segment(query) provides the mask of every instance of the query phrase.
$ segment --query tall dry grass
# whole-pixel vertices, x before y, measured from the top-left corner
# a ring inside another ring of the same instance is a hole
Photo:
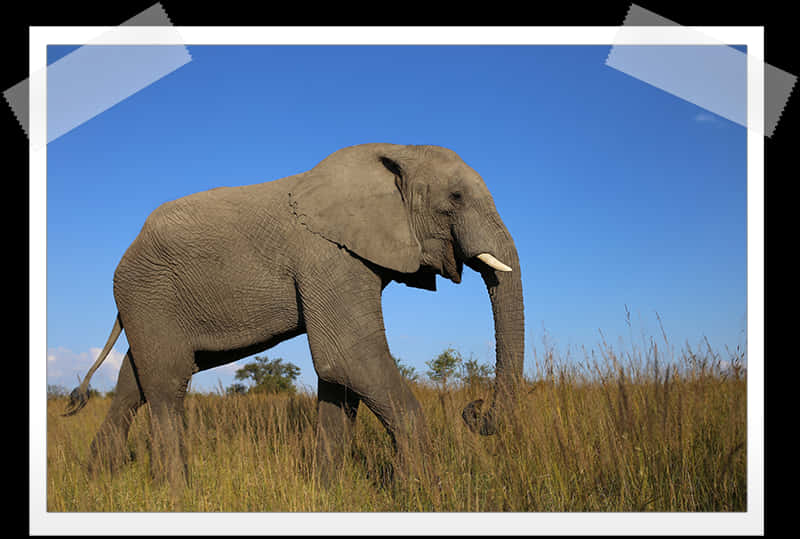
[[[138,414],[128,444],[135,459],[117,475],[89,478],[83,468],[90,442],[109,405],[110,399],[92,399],[80,416],[60,418],[65,402],[59,398],[48,402],[47,511],[279,511],[283,512],[342,511],[746,511],[746,372],[737,353],[724,362],[710,351],[702,354],[688,349],[674,358],[662,359],[656,345],[619,356],[604,343],[600,350],[585,354],[581,361],[559,359],[550,351],[537,358],[515,412],[498,435],[483,438],[467,431],[459,415],[465,402],[489,395],[490,388],[478,385],[443,390],[418,383],[412,386],[425,411],[433,436],[433,449],[424,459],[431,475],[408,481],[392,474],[394,455],[390,440],[376,418],[362,405],[352,446],[331,485],[323,489],[314,480],[316,402],[315,395],[245,395],[191,394],[186,398],[187,434],[190,483],[177,503],[166,484],[150,479],[146,414]]]

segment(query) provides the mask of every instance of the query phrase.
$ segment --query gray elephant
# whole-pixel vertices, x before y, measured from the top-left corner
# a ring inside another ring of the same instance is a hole
[[[111,406],[91,445],[91,463],[115,466],[124,459],[127,434],[136,409],[149,402],[154,472],[179,483],[186,480],[182,411],[187,384],[192,374],[254,354],[306,332],[318,381],[318,457],[323,468],[336,462],[349,439],[359,405],[362,401],[388,429],[400,458],[425,449],[429,436],[420,405],[405,382],[389,352],[382,316],[381,293],[391,281],[433,291],[437,273],[459,284],[464,263],[482,275],[491,300],[496,335],[496,374],[494,396],[486,411],[481,400],[467,404],[462,415],[470,429],[492,435],[504,409],[512,404],[523,370],[524,329],[523,298],[519,261],[514,242],[499,216],[490,193],[480,176],[452,151],[441,147],[366,144],[340,149],[306,172],[263,184],[212,189],[162,204],[151,214],[115,269],[113,290],[118,312],[109,340],[79,387],[72,392],[66,415],[74,414],[86,404],[90,379],[124,328],[129,343]]]

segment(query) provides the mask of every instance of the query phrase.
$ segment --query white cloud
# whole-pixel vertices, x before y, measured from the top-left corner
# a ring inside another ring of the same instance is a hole
[[[712,113],[708,112],[700,112],[695,114],[693,118],[696,123],[707,124],[721,124],[718,116]]]
[[[124,358],[125,354],[118,351],[112,348],[108,355],[104,361],[103,366],[109,365],[113,365],[117,372],[121,366],[122,362]],[[92,363],[96,360],[102,350],[101,348],[96,348],[94,347],[89,349],[92,357]]]
[[[88,351],[80,352],[75,352],[64,347],[48,348],[47,355],[47,384],[62,386],[68,390],[78,385],[98,356],[101,350],[100,348],[92,348]],[[117,375],[125,354],[113,348],[100,368],[94,374],[91,380],[91,386],[102,391],[107,391],[113,388],[116,384]]]

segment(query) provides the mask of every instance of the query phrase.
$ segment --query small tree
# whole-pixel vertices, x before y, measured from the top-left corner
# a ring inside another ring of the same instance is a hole
[[[470,359],[463,362],[459,376],[464,383],[469,386],[476,385],[484,385],[490,383],[494,369],[491,365],[478,363],[478,361],[472,357]]]
[[[235,379],[243,381],[249,380],[253,383],[246,392],[269,393],[287,392],[292,394],[297,391],[293,381],[300,375],[300,368],[293,364],[281,358],[269,359],[265,357],[256,356],[253,362],[247,364],[235,372]],[[243,393],[242,384],[235,384],[228,389],[227,393]]]
[[[227,395],[242,395],[247,394],[248,388],[245,384],[239,383],[234,383],[226,388],[225,391]]]
[[[461,354],[456,350],[452,348],[447,348],[435,358],[426,362],[430,370],[427,371],[428,377],[433,381],[442,385],[443,387],[447,386],[448,382],[456,373],[458,368],[462,361]]]
[[[402,376],[408,380],[413,381],[418,381],[419,376],[414,367],[409,366],[402,363],[402,360],[392,355],[392,357],[400,372]]]

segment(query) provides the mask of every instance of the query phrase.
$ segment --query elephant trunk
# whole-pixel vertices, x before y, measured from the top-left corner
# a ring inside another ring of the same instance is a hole
[[[510,269],[491,267],[485,263],[484,258],[471,258],[466,262],[468,266],[481,273],[490,298],[493,314],[495,331],[496,357],[494,393],[488,409],[483,411],[483,400],[479,399],[468,404],[462,412],[462,417],[472,431],[485,435],[494,434],[503,418],[514,411],[514,406],[523,377],[524,351],[524,309],[520,266],[517,251],[510,235],[504,226],[500,224],[495,235],[492,256]]]

